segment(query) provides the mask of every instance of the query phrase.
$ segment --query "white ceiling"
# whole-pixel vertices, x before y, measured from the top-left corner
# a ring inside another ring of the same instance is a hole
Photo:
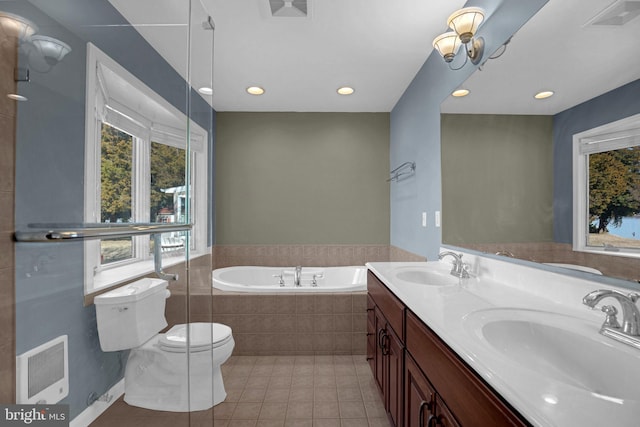
[[[272,17],[268,0],[204,0],[192,2],[192,15],[196,23],[211,14],[216,26],[215,33],[192,24],[191,66],[187,67],[189,57],[186,48],[188,13],[183,3],[172,0],[109,0],[178,72],[197,86],[210,80],[212,49],[214,53],[214,95],[208,99],[217,111],[295,111],[386,112],[391,110],[431,52],[431,40],[446,29],[446,19],[450,13],[464,5],[464,0],[308,0],[309,17],[304,18]],[[463,86],[471,90],[471,95],[461,99],[447,99],[443,105],[443,112],[531,114],[554,114],[640,77],[640,57],[637,53],[637,44],[640,37],[640,18],[635,18],[622,27],[584,27],[586,23],[614,0],[550,0],[548,4],[514,36],[503,56],[487,62],[482,71],[474,73]],[[532,95],[540,89],[553,89],[557,95],[544,101],[534,101]],[[267,93],[258,97],[246,94],[245,88],[253,85],[263,86]],[[338,95],[335,90],[342,85],[354,86],[356,93],[347,97]]]

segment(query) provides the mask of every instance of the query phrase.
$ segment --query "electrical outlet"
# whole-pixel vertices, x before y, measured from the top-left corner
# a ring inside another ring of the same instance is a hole
[[[435,211],[435,216],[434,214],[435,222],[435,227],[440,227],[441,225],[441,216],[440,211]]]

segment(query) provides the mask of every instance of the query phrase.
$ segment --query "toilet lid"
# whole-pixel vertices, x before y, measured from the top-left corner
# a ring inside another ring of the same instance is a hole
[[[191,323],[189,324],[179,324],[174,326],[168,331],[160,337],[159,343],[162,348],[168,351],[177,352],[187,352],[187,336],[189,340],[189,352],[201,351],[217,347],[227,342],[231,337],[232,331],[229,326],[217,323]]]

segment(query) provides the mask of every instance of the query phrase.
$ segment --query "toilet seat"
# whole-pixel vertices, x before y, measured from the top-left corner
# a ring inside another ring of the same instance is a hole
[[[177,324],[164,334],[161,334],[158,344],[161,349],[168,352],[181,353],[187,352],[192,353],[210,350],[224,345],[232,339],[232,331],[229,326],[217,323],[201,323]],[[187,348],[187,335],[189,343]]]

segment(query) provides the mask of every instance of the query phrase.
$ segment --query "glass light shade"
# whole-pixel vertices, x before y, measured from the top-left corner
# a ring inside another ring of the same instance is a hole
[[[5,12],[0,12],[0,29],[6,37],[16,38],[22,41],[27,39],[37,32],[37,26],[30,21],[20,16]]]
[[[452,61],[460,46],[461,42],[459,36],[454,32],[448,32],[442,34],[435,38],[433,42],[433,46],[439,53],[447,63]]]
[[[554,92],[552,91],[541,91],[534,95],[534,98],[537,99],[545,99],[550,97],[554,95]]]
[[[447,21],[448,26],[460,36],[462,43],[468,43],[476,33],[478,28],[483,21],[484,17],[484,10],[476,7],[469,7],[458,10],[451,15],[450,16]]]
[[[31,42],[35,45],[38,50],[43,56],[46,62],[50,65],[55,65],[65,57],[71,50],[70,46],[59,40],[48,36],[36,35],[31,38]]]

